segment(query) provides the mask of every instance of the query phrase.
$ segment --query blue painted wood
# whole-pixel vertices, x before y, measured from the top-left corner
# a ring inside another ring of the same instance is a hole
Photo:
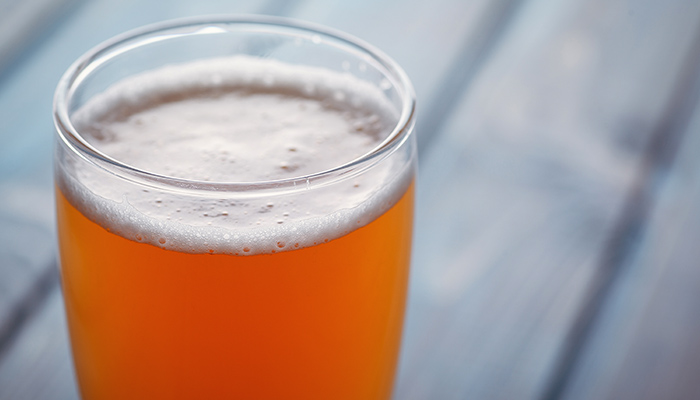
[[[47,33],[57,20],[69,13],[79,0],[0,0],[0,77],[4,69],[10,67],[15,58],[30,49],[33,41],[37,40]]]
[[[696,379],[700,367],[700,343],[697,339],[700,331],[700,268],[700,247],[696,244],[700,233],[700,162],[697,157],[700,146],[700,82],[696,74],[696,80],[688,82],[688,98],[696,104],[693,118],[684,130],[675,162],[658,165],[655,172],[657,189],[651,201],[655,205],[647,226],[623,266],[620,278],[611,297],[604,307],[599,321],[589,339],[564,399],[694,399],[700,397],[700,382]],[[681,124],[686,123],[681,115],[675,118]],[[670,135],[674,132],[659,132]]]
[[[20,336],[16,338],[12,346],[3,356],[0,360],[0,399],[31,399],[74,400],[78,398],[72,364],[69,352],[67,332],[60,290],[56,285],[49,295],[46,305],[39,310]]]
[[[564,344],[599,266],[599,256],[605,247],[643,154],[643,147],[662,114],[698,23],[699,5],[686,2],[618,1],[556,2],[534,0],[525,4],[481,74],[460,102],[445,131],[422,160],[419,184],[415,264],[403,371],[398,399],[540,398],[546,391]]]
[[[681,141],[685,134],[688,122],[691,118],[700,99],[700,29],[696,29],[692,37],[692,45],[674,82],[671,97],[663,108],[662,116],[652,129],[633,183],[625,199],[622,211],[615,224],[611,238],[599,257],[599,264],[597,270],[575,322],[570,328],[549,387],[544,399],[559,399],[569,384],[572,375],[590,339],[591,332],[598,326],[601,315],[615,289],[619,286],[629,259],[637,249],[637,242],[647,229],[661,182],[665,179],[668,170],[674,161]]]

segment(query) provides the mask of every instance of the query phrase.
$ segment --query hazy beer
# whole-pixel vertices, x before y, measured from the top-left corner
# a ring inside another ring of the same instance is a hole
[[[410,259],[415,153],[412,129],[413,100],[410,85],[401,71],[382,56],[336,34],[277,20],[247,21],[188,21],[148,28],[102,46],[74,65],[60,83],[56,99],[56,119],[59,137],[56,153],[57,212],[62,281],[74,358],[81,394],[86,399],[389,399],[399,350]],[[275,37],[274,49],[240,46],[241,42],[262,43]],[[223,43],[247,53],[212,54]],[[138,62],[122,61],[132,54]],[[195,43],[214,41],[216,46]]]

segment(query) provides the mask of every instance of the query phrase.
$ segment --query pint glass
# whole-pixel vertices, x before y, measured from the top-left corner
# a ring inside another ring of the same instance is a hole
[[[399,352],[410,259],[416,154],[414,134],[414,93],[405,73],[379,50],[342,33],[296,21],[262,17],[214,17],[167,22],[133,31],[100,45],[74,63],[59,82],[53,107],[56,128],[55,175],[61,278],[75,368],[81,395],[85,399],[389,399]]]

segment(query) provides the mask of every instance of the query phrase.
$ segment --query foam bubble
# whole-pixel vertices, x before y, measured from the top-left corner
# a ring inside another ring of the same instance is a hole
[[[88,142],[104,154],[136,168],[163,175],[194,180],[220,182],[251,182],[304,176],[349,162],[372,150],[384,140],[396,122],[397,112],[378,88],[349,74],[241,56],[169,66],[120,81],[86,103],[74,116],[74,124]],[[168,249],[193,253],[215,253],[248,255],[292,250],[334,239],[370,222],[396,202],[407,186],[413,171],[402,161],[384,162],[365,173],[327,187],[314,187],[308,182],[297,191],[266,197],[241,199],[232,194],[213,198],[138,186],[117,178],[83,162],[74,160],[57,169],[59,186],[68,199],[89,218],[111,231],[126,238]]]

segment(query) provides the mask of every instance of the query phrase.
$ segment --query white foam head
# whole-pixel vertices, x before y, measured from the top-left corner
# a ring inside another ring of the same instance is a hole
[[[87,102],[73,117],[74,124],[85,140],[102,153],[126,165],[156,174],[189,180],[219,182],[259,182],[306,176],[342,165],[369,153],[386,139],[397,121],[398,113],[379,88],[353,76],[322,69],[284,64],[276,61],[239,56],[175,65],[137,75],[119,82]],[[174,250],[196,253],[255,254],[291,250],[334,239],[370,222],[396,202],[406,189],[413,170],[404,162],[386,160],[360,175],[320,188],[303,188],[277,195],[248,196],[244,199],[235,195],[203,196],[140,186],[124,181],[102,170],[75,162],[58,172],[61,191],[90,219],[126,238]]]

